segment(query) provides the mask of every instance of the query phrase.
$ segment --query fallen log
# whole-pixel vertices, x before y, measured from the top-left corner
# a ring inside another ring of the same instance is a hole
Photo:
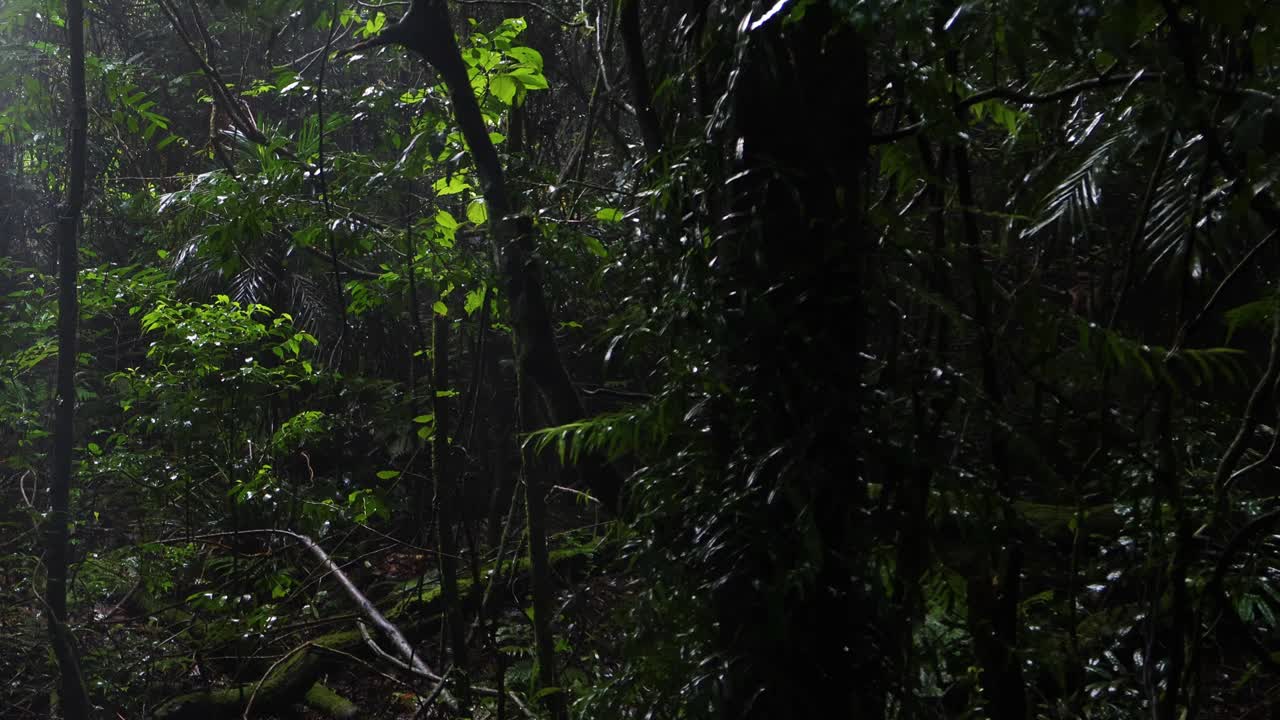
[[[152,715],[158,720],[217,720],[241,717],[250,705],[256,710],[280,710],[302,701],[333,718],[350,718],[358,714],[358,708],[317,682],[333,655],[328,650],[349,652],[367,644],[360,630],[343,630],[320,636],[290,650],[258,680],[227,688],[201,690],[176,696],[164,702]],[[409,617],[418,619],[403,625],[411,630],[434,622],[441,613],[442,593],[438,583],[419,588],[417,581],[408,581],[402,585],[400,597],[384,615],[363,595],[327,555],[309,538],[286,531],[263,531],[296,539],[321,560],[353,599],[370,623],[389,636],[388,627],[394,629],[393,644],[399,655],[407,649],[412,658],[409,662],[397,659],[413,675],[429,679],[438,678],[414,652],[398,623]],[[576,572],[595,552],[595,546],[575,546],[550,553],[552,568],[562,573]],[[483,586],[476,586],[470,578],[460,577],[458,589],[464,606],[471,611],[478,607],[483,595]],[[528,557],[504,563],[507,572],[519,579],[527,579]],[[497,571],[496,564],[490,564],[481,576],[488,577]]]

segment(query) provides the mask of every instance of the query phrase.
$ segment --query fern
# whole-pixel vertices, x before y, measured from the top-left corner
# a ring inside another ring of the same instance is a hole
[[[1204,143],[1197,135],[1172,152],[1167,174],[1158,185],[1143,238],[1143,250],[1147,257],[1148,268],[1145,278],[1160,269],[1176,278],[1187,267],[1192,273],[1191,279],[1199,282],[1204,275],[1203,266],[1207,259],[1222,266],[1222,259],[1214,256],[1222,252],[1210,243],[1202,242],[1201,232],[1192,233],[1188,243],[1188,227],[1211,227],[1212,220],[1198,195],[1198,184],[1206,161]],[[1191,264],[1186,263],[1186,253],[1193,253]]]
[[[1125,372],[1138,371],[1149,382],[1160,381],[1176,389],[1178,383],[1172,371],[1177,370],[1197,385],[1209,385],[1219,376],[1229,383],[1239,382],[1246,374],[1241,362],[1246,355],[1245,351],[1227,347],[1170,349],[1162,346],[1144,344],[1092,323],[1078,319],[1079,350],[1087,356],[1092,356],[1101,370]]]
[[[674,400],[664,398],[631,408],[557,426],[540,429],[528,434],[524,446],[540,454],[553,446],[561,463],[574,464],[579,462],[583,454],[599,454],[611,461],[626,455],[660,452],[674,432],[677,413]]]
[[[1050,226],[1061,225],[1069,236],[1087,235],[1094,224],[1094,217],[1101,200],[1101,181],[1110,168],[1112,153],[1123,136],[1115,135],[1104,140],[1092,151],[1045,196],[1041,203],[1040,220],[1021,234],[1025,239],[1034,236]]]
[[[1269,323],[1274,314],[1280,306],[1280,294],[1248,303],[1224,312],[1224,318],[1227,324],[1227,333],[1226,342],[1230,343],[1236,331],[1244,326],[1263,326]]]

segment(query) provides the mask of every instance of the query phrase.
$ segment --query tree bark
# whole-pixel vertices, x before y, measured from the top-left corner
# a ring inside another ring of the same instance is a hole
[[[66,204],[60,209],[57,221],[59,268],[59,301],[58,350],[51,487],[51,508],[46,527],[46,597],[51,644],[59,667],[62,711],[66,720],[80,720],[91,716],[92,710],[73,639],[67,627],[67,573],[69,561],[70,497],[74,443],[75,376],[77,358],[78,289],[77,237],[83,203],[87,156],[87,106],[85,84],[84,15],[83,0],[67,0],[67,25],[70,56],[69,78],[70,147]]]

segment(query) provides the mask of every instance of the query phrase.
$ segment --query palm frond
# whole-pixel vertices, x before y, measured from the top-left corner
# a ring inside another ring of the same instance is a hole
[[[1075,244],[1077,238],[1088,238],[1095,224],[1095,218],[1102,200],[1103,180],[1112,168],[1114,157],[1125,135],[1115,134],[1105,138],[1050,190],[1040,202],[1038,211],[1034,214],[1039,220],[1021,233],[1023,238],[1033,237],[1052,227],[1056,227]]]

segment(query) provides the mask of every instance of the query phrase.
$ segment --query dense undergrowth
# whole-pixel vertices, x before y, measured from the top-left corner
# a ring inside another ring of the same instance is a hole
[[[85,5],[87,125],[75,124],[74,0],[0,3],[0,674],[3,717],[378,717],[1069,719],[1269,717],[1280,707],[1277,465],[1280,356],[1276,69],[1280,10],[1264,0],[857,1],[853,0],[329,3],[310,0],[96,0]],[[78,256],[76,352],[58,321],[72,286],[57,277]],[[75,384],[70,436],[53,425],[63,378]],[[70,475],[58,471],[59,441],[72,449]],[[61,538],[60,492],[69,491],[70,522]]]

